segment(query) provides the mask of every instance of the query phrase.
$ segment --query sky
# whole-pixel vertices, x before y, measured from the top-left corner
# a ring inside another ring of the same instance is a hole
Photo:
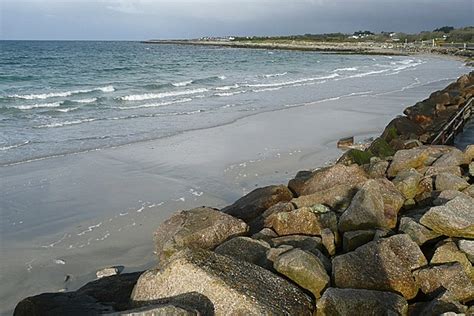
[[[0,0],[0,39],[18,39],[111,40],[135,40],[185,38],[197,38],[203,36],[221,36],[282,35],[337,32],[352,33],[358,30],[406,32],[410,33],[433,29],[447,25],[457,27],[474,25],[474,0]]]

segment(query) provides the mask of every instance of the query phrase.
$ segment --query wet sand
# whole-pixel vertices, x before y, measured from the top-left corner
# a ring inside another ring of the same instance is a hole
[[[20,298],[48,291],[72,290],[95,278],[95,270],[110,265],[124,265],[127,272],[144,269],[154,264],[152,235],[155,228],[174,211],[205,205],[221,208],[258,186],[285,183],[300,170],[322,166],[334,160],[343,153],[335,147],[339,138],[355,135],[358,142],[381,133],[386,124],[408,106],[427,97],[430,93],[447,85],[451,81],[441,80],[430,84],[379,95],[353,96],[253,115],[222,126],[187,132],[171,137],[113,148],[47,159],[0,168],[1,234],[0,313],[9,314]]]

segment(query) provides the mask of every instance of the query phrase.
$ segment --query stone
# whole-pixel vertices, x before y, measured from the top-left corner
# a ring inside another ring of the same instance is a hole
[[[294,249],[280,255],[273,264],[276,271],[284,275],[301,287],[311,292],[315,298],[319,298],[321,296],[321,292],[327,287],[330,281],[330,277],[327,273],[323,264],[317,257],[310,253],[300,249]]]
[[[335,164],[335,165],[317,170],[313,172],[309,175],[305,174],[305,177],[298,177],[291,181],[288,185],[297,196],[312,194],[316,192],[329,189],[335,186],[343,184],[350,185],[354,187],[358,184],[367,180],[367,175],[363,169],[359,166],[354,164],[355,165],[346,166],[342,164]]]
[[[340,231],[343,232],[354,230],[360,230],[376,228],[395,228],[397,221],[397,215],[404,202],[404,197],[391,182],[383,178],[379,179],[372,179],[367,181],[354,197],[349,207],[340,217],[338,226]]]
[[[467,257],[472,264],[474,261],[474,240],[470,240],[462,239],[458,241],[458,246],[461,251],[466,254]]]
[[[452,298],[454,296],[448,291],[443,291],[431,301],[422,303],[418,303],[420,307],[416,310],[413,310],[409,315],[431,316],[438,315],[445,315],[445,313],[454,313],[464,315],[467,311],[467,307],[463,305],[458,301]]]
[[[247,234],[249,229],[248,225],[241,220],[214,209],[204,207],[200,207],[187,211],[183,211],[174,215],[159,226],[154,235],[156,250],[159,260],[159,265],[165,265],[168,258],[180,250],[188,247],[195,248],[212,249],[228,239],[234,237]]]
[[[354,138],[352,135],[351,137],[347,137],[339,139],[337,143],[337,147],[339,148],[343,148],[344,149],[349,148],[354,145]]]
[[[293,195],[287,187],[283,185],[274,185],[256,189],[238,200],[233,204],[222,209],[223,212],[248,222],[258,217],[269,208],[278,203],[279,202],[289,202],[293,197]]]
[[[313,212],[311,208],[304,207],[290,212],[285,212],[273,214],[265,219],[264,226],[268,228],[272,228],[279,236],[299,234],[310,235],[320,235],[323,228],[330,228],[333,230],[337,230],[337,219],[334,212],[318,213]]]
[[[421,246],[428,241],[432,240],[441,236],[439,233],[434,232],[426,227],[420,224],[418,219],[410,217],[405,216],[400,219],[399,231],[404,233],[410,236],[410,237],[417,245]]]
[[[471,197],[472,198],[474,198],[474,184],[471,185],[467,188],[462,191],[465,194]]]
[[[413,299],[417,294],[418,288],[411,274],[411,271],[427,264],[426,259],[418,246],[412,241],[408,235],[402,234],[379,240],[370,242],[348,253],[334,257],[332,263],[332,277],[334,281],[333,285],[339,288],[354,288],[394,292],[402,294],[407,299]]]
[[[276,204],[267,209],[262,215],[263,218],[269,217],[271,215],[275,213],[285,212],[289,212],[295,210],[295,207],[293,203],[287,202],[280,202]]]
[[[319,250],[323,250],[322,241],[320,237],[313,236],[299,235],[290,235],[286,236],[283,236],[271,239],[268,243],[273,247],[278,247],[282,245],[289,245],[293,247],[298,248],[312,252],[314,249]]]
[[[298,208],[306,207],[310,207],[316,204],[321,204],[326,205],[335,210],[344,209],[349,205],[351,200],[357,191],[357,187],[353,185],[345,184],[341,184],[330,188],[316,192],[312,194],[300,196],[298,198],[294,198],[291,202]]]
[[[434,294],[438,292],[442,289],[448,290],[452,295],[454,299],[462,302],[466,302],[474,299],[474,286],[471,280],[460,263],[456,262],[457,263],[450,263],[422,268],[413,272],[416,282],[424,294]]]
[[[216,247],[214,251],[215,252],[221,255],[225,255],[230,256],[236,259],[252,263],[260,266],[267,269],[273,265],[268,261],[266,256],[267,252],[271,247],[267,242],[261,240],[257,240],[247,237],[236,237],[231,239]]]
[[[155,305],[147,306],[117,313],[108,314],[110,316],[169,316],[198,316],[200,315],[197,311],[187,308],[170,304],[165,304],[161,305]]]
[[[395,177],[399,172],[413,168],[417,169],[418,168],[426,166],[428,161],[430,157],[428,152],[422,147],[418,147],[412,149],[400,150],[395,153],[393,160],[389,167],[386,174],[390,177]]]
[[[129,299],[134,286],[142,272],[135,272],[107,277],[88,283],[75,292],[57,293],[46,293],[26,298],[19,302],[15,308],[14,315],[19,316],[66,315],[85,315],[83,314],[95,315],[123,310],[130,308]]]
[[[328,288],[317,302],[317,312],[315,316],[351,315],[370,315],[374,316],[383,315],[407,315],[408,309],[408,304],[405,298],[397,294],[389,292],[377,291],[361,289],[350,289]]]
[[[457,197],[466,198],[470,198],[465,193],[455,190],[445,190],[441,192],[438,196],[433,202],[434,205],[437,206],[446,204],[449,201]]]
[[[459,262],[463,267],[467,275],[474,278],[474,274],[472,272],[472,265],[465,254],[459,250],[458,246],[453,241],[444,241],[440,243],[437,247],[433,256],[430,262],[430,265],[442,264],[444,263]]]
[[[312,212],[317,213],[327,213],[331,211],[332,210],[328,207],[322,204],[316,204],[310,207],[312,211]]]
[[[436,190],[442,191],[445,190],[456,190],[461,191],[466,188],[469,187],[469,183],[465,180],[462,178],[452,174],[448,173],[441,173],[436,176],[435,185]]]
[[[426,176],[436,176],[442,173],[446,173],[454,175],[461,177],[462,176],[462,172],[460,167],[458,166],[442,166],[444,167],[436,166],[428,166],[430,167],[420,169],[421,172]]]
[[[336,246],[335,235],[331,229],[327,228],[326,228],[321,231],[322,244],[325,247],[327,252],[330,256],[334,256],[336,252]]]
[[[389,166],[389,162],[384,160],[372,162],[372,158],[371,160],[368,172],[370,178],[382,178],[386,176],[386,172]]]
[[[467,161],[473,161],[474,159],[474,145],[469,145],[465,147],[464,154]]]
[[[120,269],[117,267],[108,267],[97,271],[96,273],[96,277],[99,279],[101,278],[110,276],[119,274],[120,273]]]
[[[414,169],[410,169],[398,173],[396,177],[392,181],[395,186],[403,195],[407,199],[414,199],[417,194],[418,194],[419,190],[418,186],[422,178],[422,175]]]
[[[348,252],[353,250],[373,240],[375,234],[375,230],[356,230],[358,231],[353,231],[345,232],[343,236],[343,250],[344,252]]]
[[[468,169],[469,171],[469,175],[472,177],[474,177],[474,162],[471,162],[469,165]]]
[[[273,238],[278,237],[278,236],[272,229],[268,228],[263,228],[263,229],[256,233],[252,235],[253,240],[254,239],[267,241],[267,242]]]
[[[445,205],[433,207],[421,217],[420,222],[423,225],[440,234],[451,237],[474,238],[474,200],[470,198],[457,197],[452,200],[447,202]]]
[[[292,246],[288,245],[283,245],[276,248],[272,248],[268,250],[266,255],[268,260],[274,264],[274,263],[280,255],[290,250],[294,249]]]
[[[223,256],[203,249],[187,249],[181,251],[173,256],[167,266],[162,269],[149,270],[141,275],[133,291],[131,298],[135,303],[146,303],[146,302],[190,292],[196,292],[205,296],[213,303],[215,315],[246,315],[281,314],[312,315],[313,307],[311,298],[295,285],[284,279],[260,267],[244,261],[239,261],[227,256]]]
[[[460,150],[456,148],[454,148],[449,152],[444,154],[433,163],[434,168],[435,167],[443,167],[456,166],[460,166],[466,164],[470,163],[469,162],[464,153]]]

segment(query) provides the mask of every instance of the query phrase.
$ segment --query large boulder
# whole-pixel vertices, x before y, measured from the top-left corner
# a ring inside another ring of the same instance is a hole
[[[432,240],[441,236],[440,234],[435,232],[424,226],[419,223],[419,216],[415,217],[404,216],[400,220],[399,231],[404,233],[410,236],[413,241],[420,246],[426,242]]]
[[[293,249],[278,256],[274,263],[275,270],[284,275],[304,289],[308,290],[313,294],[315,298],[319,298],[321,296],[321,292],[327,287],[330,281],[330,277],[327,273],[323,264],[317,257],[310,253],[300,249]]]
[[[405,200],[403,196],[390,181],[383,178],[379,179],[372,179],[367,181],[354,197],[348,209],[341,215],[339,222],[339,230],[343,232],[354,230],[360,230],[376,228],[395,228],[397,221],[397,215]]]
[[[463,267],[460,263],[456,262],[457,263],[450,263],[422,268],[413,272],[417,285],[418,285],[424,294],[435,294],[444,289],[448,290],[452,295],[454,299],[462,302],[466,302],[474,299],[474,286],[472,281],[466,273]]]
[[[130,296],[141,272],[135,272],[107,277],[88,283],[75,292],[59,293],[46,293],[26,298],[19,302],[14,311],[14,316],[38,316],[61,315],[97,315],[117,311],[125,310],[130,308]]]
[[[464,153],[460,150],[456,148],[454,148],[449,152],[444,154],[433,163],[434,168],[435,167],[441,167],[458,166],[462,165],[467,164],[469,163],[468,159]]]
[[[317,302],[317,311],[316,316],[353,315],[365,315],[369,316],[390,315],[407,315],[408,309],[408,304],[405,298],[397,294],[390,292],[377,291],[361,289],[350,289],[328,288]]]
[[[423,225],[440,234],[452,237],[474,238],[474,198],[456,197],[444,205],[433,207],[421,217],[420,222]]]
[[[131,297],[135,304],[141,304],[158,299],[190,292],[197,292],[207,297],[213,303],[216,315],[243,315],[286,314],[311,315],[313,310],[311,298],[300,289],[286,280],[258,266],[244,261],[240,261],[202,249],[188,249],[177,253],[163,269],[150,270],[141,275],[134,289]]]
[[[392,181],[395,186],[403,195],[405,199],[414,199],[419,192],[419,188],[418,187],[420,182],[422,178],[422,175],[414,169],[410,169],[398,173],[396,177]]]
[[[354,187],[360,183],[367,181],[367,174],[361,167],[355,164],[346,167],[344,164],[335,164],[335,165],[317,170],[310,174],[306,173],[297,175],[297,177],[289,182],[288,186],[297,196],[313,194],[313,193],[331,188],[335,186],[343,184],[350,185]]]
[[[408,235],[396,235],[391,237],[368,243],[351,252],[341,255],[335,257],[332,262],[332,274],[335,286],[341,288],[354,288],[387,291],[400,293],[407,299],[412,299],[417,295],[418,289],[412,276],[411,271],[423,266],[427,264],[427,261],[420,249],[410,238]]]
[[[307,206],[290,212],[275,213],[265,219],[265,227],[273,229],[280,236],[297,234],[312,235],[321,235],[321,231],[325,228],[329,228],[334,231],[337,230],[337,218],[334,212],[317,213]]]
[[[323,190],[318,191],[314,193],[307,195],[303,195],[293,199],[291,202],[298,208],[306,207],[310,207],[316,204],[323,204],[328,206],[335,210],[345,209],[349,205],[351,200],[357,191],[357,187],[353,185],[347,184],[342,184]]]
[[[472,265],[468,258],[467,258],[466,254],[459,250],[459,249],[455,242],[449,240],[441,242],[437,245],[436,249],[430,261],[431,265],[441,264],[445,263],[458,262],[463,266],[467,275],[474,278],[474,272],[472,269]]]
[[[466,254],[467,257],[470,261],[472,264],[474,261],[474,240],[470,240],[462,239],[458,241],[458,246],[461,251]]]
[[[249,230],[248,225],[241,220],[231,216],[212,208],[201,207],[190,210],[181,212],[174,215],[160,225],[154,234],[155,245],[160,265],[165,265],[169,257],[178,251],[187,247],[208,249],[212,249],[230,238],[237,236],[246,234]]]
[[[293,195],[287,187],[283,185],[272,185],[265,187],[256,189],[238,200],[233,204],[222,209],[223,212],[245,221],[249,222],[258,217],[266,210],[279,202],[285,202],[290,201],[293,197]]]
[[[232,257],[238,260],[246,261],[260,266],[267,269],[273,265],[268,260],[266,256],[267,251],[271,248],[269,244],[262,240],[258,240],[247,237],[237,237],[231,239],[216,247],[214,251],[215,252],[222,255],[227,255]]]
[[[469,187],[469,183],[467,181],[460,177],[449,173],[441,173],[436,176],[435,185],[436,190],[440,191],[447,190],[456,190],[461,191]]]

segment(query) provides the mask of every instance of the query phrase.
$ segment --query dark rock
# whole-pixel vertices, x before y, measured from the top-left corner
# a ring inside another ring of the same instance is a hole
[[[408,309],[408,304],[404,297],[394,293],[361,289],[350,289],[328,288],[317,302],[317,311],[316,316],[351,315],[365,315],[369,316],[390,315],[407,315]]]
[[[321,231],[322,244],[325,247],[327,252],[330,256],[334,256],[336,252],[336,240],[334,232],[330,229],[326,228]]]
[[[293,197],[293,195],[287,187],[283,185],[274,185],[256,189],[238,200],[233,204],[222,209],[223,212],[248,222],[260,216],[266,210],[279,202],[289,202]]]
[[[230,238],[246,234],[249,228],[242,220],[233,217],[217,210],[209,208],[202,207],[187,211],[183,211],[174,215],[159,226],[154,235],[156,250],[159,260],[160,265],[165,265],[168,258],[181,249],[188,247],[208,249],[212,249],[223,242]]]
[[[267,269],[273,265],[268,261],[266,256],[267,252],[271,247],[267,242],[261,240],[257,240],[247,237],[237,237],[231,239],[216,247],[214,251],[215,252],[221,255],[225,255],[230,256],[238,260],[241,260],[255,264]]]
[[[275,213],[285,212],[289,212],[294,210],[295,208],[294,204],[290,202],[280,202],[276,204],[267,209],[262,215],[263,218],[265,218]]]
[[[355,230],[357,231],[353,231],[345,232],[343,236],[343,250],[344,252],[348,252],[353,250],[373,240],[375,234],[375,230]]]
[[[186,249],[173,256],[167,266],[162,270],[150,270],[141,275],[131,296],[133,301],[139,304],[158,299],[190,292],[197,292],[207,297],[213,303],[216,315],[230,315],[290,314],[305,315],[311,315],[313,309],[312,300],[293,284],[260,267],[244,261],[238,261],[227,256],[222,256],[203,249]]]
[[[278,237],[278,236],[272,229],[268,228],[263,228],[262,230],[258,232],[253,235],[252,236],[253,239],[262,240],[267,241],[267,242],[273,238]]]
[[[442,235],[433,231],[424,226],[419,223],[419,218],[414,218],[406,216],[401,218],[399,227],[399,231],[404,233],[410,236],[410,237],[417,245],[421,246],[428,241],[432,240]]]

